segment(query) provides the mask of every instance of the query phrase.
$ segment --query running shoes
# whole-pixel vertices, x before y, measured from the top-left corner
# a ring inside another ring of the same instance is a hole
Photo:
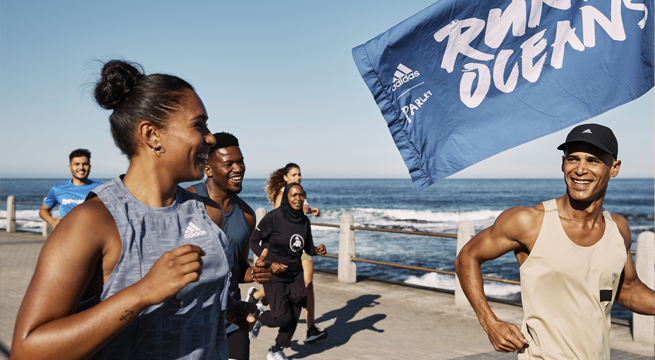
[[[319,329],[319,328],[314,325],[308,330],[307,331],[307,336],[305,340],[305,343],[310,343],[315,341],[324,339],[328,337],[328,335],[327,331]]]

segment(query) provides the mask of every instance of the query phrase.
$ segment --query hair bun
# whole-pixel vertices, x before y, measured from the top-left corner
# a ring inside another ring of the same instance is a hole
[[[102,71],[101,78],[96,85],[94,92],[95,99],[102,108],[109,109],[115,109],[118,105],[135,86],[140,79],[144,76],[142,67],[138,64],[119,60],[112,60],[104,64]]]

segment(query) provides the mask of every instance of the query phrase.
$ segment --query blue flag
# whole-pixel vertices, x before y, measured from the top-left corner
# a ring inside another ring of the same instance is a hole
[[[353,59],[383,114],[393,138],[407,166],[415,186],[419,191],[439,180],[500,152],[583,121],[641,96],[654,86],[653,57],[654,51],[653,0],[489,0],[471,1],[441,0],[364,44],[353,49]]]

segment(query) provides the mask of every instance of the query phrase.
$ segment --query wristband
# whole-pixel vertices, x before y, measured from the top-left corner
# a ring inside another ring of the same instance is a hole
[[[252,282],[256,282],[254,275],[254,268],[251,268],[251,278]]]

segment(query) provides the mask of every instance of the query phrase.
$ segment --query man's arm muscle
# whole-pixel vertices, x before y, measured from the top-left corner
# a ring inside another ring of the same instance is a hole
[[[627,221],[622,217],[618,215],[612,214],[612,216],[617,225],[625,243],[627,254],[627,260],[621,277],[621,281],[619,285],[619,292],[617,295],[617,300],[620,305],[634,312],[647,315],[655,315],[655,292],[644,284],[638,277],[633,259],[630,252],[630,248],[632,243],[631,234]]]
[[[463,247],[455,262],[456,271],[464,292],[477,315],[481,325],[487,333],[492,344],[497,351],[511,352],[520,349],[527,340],[515,325],[502,321],[495,316],[488,303],[484,294],[483,282],[480,267],[481,263],[497,258],[510,251],[519,251],[526,248],[530,248],[540,229],[539,215],[544,213],[534,208],[517,207],[506,210],[499,216],[491,227],[482,231]]]

